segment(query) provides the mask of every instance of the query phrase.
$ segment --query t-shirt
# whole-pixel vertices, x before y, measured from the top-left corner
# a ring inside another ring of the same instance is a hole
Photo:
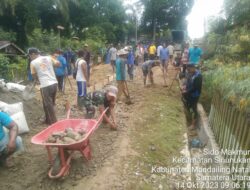
[[[149,48],[149,53],[150,55],[154,55],[156,52],[156,47],[153,45],[152,44]]]
[[[157,56],[160,57],[160,52],[163,47],[164,46],[160,45],[157,47]]]
[[[126,69],[125,65],[127,62],[127,60],[120,58],[119,57],[116,61],[116,79],[117,81],[126,80]]]
[[[148,60],[142,64],[142,69],[145,70],[149,70],[147,71],[151,70],[152,66],[153,68],[154,60]]]
[[[187,48],[185,48],[182,55],[182,60],[181,60],[183,64],[187,64],[189,60],[188,61],[189,53],[189,49]]]
[[[200,58],[201,54],[202,56],[202,51],[201,49],[197,47],[198,48],[190,48],[189,51],[189,62],[192,64],[199,64]]]
[[[65,70],[67,67],[67,63],[65,58],[61,55],[60,54],[57,58],[57,60],[62,64],[60,66],[55,68],[55,72],[56,76],[64,76],[65,72]]]
[[[171,45],[170,44],[167,48],[169,52],[169,55],[173,55],[174,51],[174,47]]]
[[[162,48],[160,51],[160,60],[168,60],[169,58],[169,52],[167,48]]]
[[[86,77],[84,75],[82,70],[82,66],[83,64],[87,64],[85,60],[81,58],[77,59],[77,60],[75,64],[75,67],[77,67],[76,81],[80,81],[78,82],[82,81],[86,81]]]
[[[130,51],[128,55],[127,61],[128,59],[127,63],[130,65],[134,65],[134,61],[135,61],[134,55],[132,51]]]
[[[112,48],[111,47],[109,51],[110,53],[110,60],[115,61],[117,56],[117,49],[113,47]]]
[[[39,56],[31,62],[31,74],[37,74],[40,83],[40,87],[42,88],[55,84],[57,84],[57,79],[56,79],[54,70],[53,66],[53,62],[50,56]]]
[[[4,127],[4,126],[8,128],[8,125],[13,121],[8,114],[4,113],[5,112],[0,112],[0,140],[1,140],[3,139],[5,135],[3,127]]]

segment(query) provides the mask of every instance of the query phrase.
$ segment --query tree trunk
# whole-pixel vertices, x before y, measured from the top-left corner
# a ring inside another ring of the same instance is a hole
[[[156,34],[156,19],[153,19],[153,42],[155,42]]]

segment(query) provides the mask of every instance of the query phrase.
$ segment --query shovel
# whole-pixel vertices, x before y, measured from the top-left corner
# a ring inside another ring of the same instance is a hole
[[[23,99],[25,100],[29,100],[35,97],[36,95],[35,90],[34,92],[35,83],[32,83],[32,85],[27,85],[24,90],[22,94]]]

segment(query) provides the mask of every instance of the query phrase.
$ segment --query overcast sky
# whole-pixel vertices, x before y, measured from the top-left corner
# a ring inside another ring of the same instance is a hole
[[[202,37],[204,34],[204,21],[210,16],[216,16],[221,10],[223,5],[223,1],[225,0],[195,0],[195,3],[192,9],[190,14],[186,18],[188,22],[188,35],[193,39]],[[131,4],[132,4],[138,1],[139,0],[123,0],[124,4],[124,5]]]
[[[203,36],[204,34],[204,21],[210,16],[214,16],[218,15],[222,8],[223,2],[223,0],[195,0],[195,3],[191,12],[190,15],[187,16],[188,26],[188,33],[191,38],[199,38]]]

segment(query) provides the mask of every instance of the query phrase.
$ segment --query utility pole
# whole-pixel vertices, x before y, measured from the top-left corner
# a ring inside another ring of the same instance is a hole
[[[59,25],[58,24],[57,28],[59,31],[59,50],[61,48],[60,35],[61,30],[64,30],[64,27]]]

